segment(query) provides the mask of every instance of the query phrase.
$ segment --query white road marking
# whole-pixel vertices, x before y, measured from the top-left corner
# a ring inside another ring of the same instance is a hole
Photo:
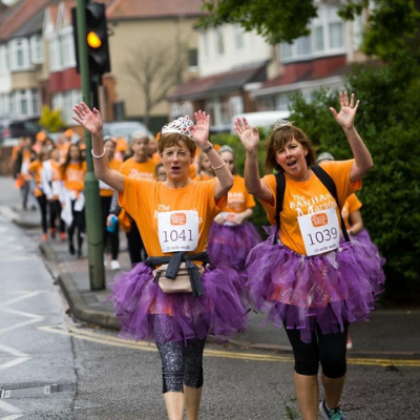
[[[21,410],[17,407],[13,406],[13,405],[2,400],[0,400],[0,409],[8,414],[14,414],[21,413]]]

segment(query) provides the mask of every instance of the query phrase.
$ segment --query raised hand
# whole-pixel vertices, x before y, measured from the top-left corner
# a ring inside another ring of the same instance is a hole
[[[330,106],[330,111],[339,125],[344,129],[349,129],[353,128],[355,116],[360,102],[359,99],[354,105],[354,95],[352,92],[350,102],[348,96],[347,92],[340,92],[339,96],[340,100],[340,104],[341,108],[339,114],[335,109]]]
[[[247,152],[251,152],[255,150],[258,146],[259,141],[260,139],[258,129],[255,127],[250,127],[245,117],[241,119],[239,117],[235,122],[234,127],[235,131],[240,139],[243,145]]]
[[[198,147],[202,149],[209,145],[209,138],[210,120],[210,116],[205,113],[205,112],[200,110],[200,111],[194,113],[194,115],[196,122],[195,126],[191,127],[190,130],[192,134],[193,138]]]
[[[103,126],[101,115],[99,111],[95,107],[91,110],[84,102],[80,102],[80,104],[76,104],[73,108],[73,111],[76,116],[72,118],[87,130],[93,135],[98,134],[102,129],[102,124]]]

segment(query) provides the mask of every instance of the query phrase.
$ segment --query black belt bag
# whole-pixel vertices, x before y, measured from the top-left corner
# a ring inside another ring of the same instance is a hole
[[[144,263],[153,268],[154,280],[165,294],[184,293],[191,293],[195,296],[200,296],[204,294],[201,278],[204,271],[205,267],[210,261],[209,255],[207,251],[201,253],[188,255],[184,252],[180,252],[174,253],[172,257],[149,257]],[[203,262],[203,266],[198,266],[192,261],[199,261]],[[161,266],[157,269],[154,267]]]

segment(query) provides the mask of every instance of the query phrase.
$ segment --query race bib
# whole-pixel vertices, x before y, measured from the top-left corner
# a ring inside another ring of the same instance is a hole
[[[334,207],[326,210],[298,217],[298,221],[302,237],[305,247],[307,255],[310,256],[316,255],[335,250],[339,247],[340,235],[340,230],[336,210]]]
[[[158,228],[160,245],[163,253],[176,252],[183,251],[188,252],[195,251],[198,245],[199,231],[199,221],[198,212],[191,210],[179,210],[181,211],[162,212],[158,213]]]

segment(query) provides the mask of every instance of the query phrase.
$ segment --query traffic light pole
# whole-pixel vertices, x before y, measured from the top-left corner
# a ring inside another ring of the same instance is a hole
[[[94,172],[91,151],[92,145],[90,133],[85,129],[86,156],[87,170],[85,178],[85,192],[86,204],[85,208],[87,231],[90,290],[101,290],[105,288],[105,273],[103,255],[104,246],[103,241],[103,231],[99,191],[99,184]],[[78,46],[81,80],[82,78],[82,92],[83,100],[90,108],[92,104],[91,95],[91,87],[86,36],[86,16],[85,7],[89,0],[77,0],[77,20]]]

